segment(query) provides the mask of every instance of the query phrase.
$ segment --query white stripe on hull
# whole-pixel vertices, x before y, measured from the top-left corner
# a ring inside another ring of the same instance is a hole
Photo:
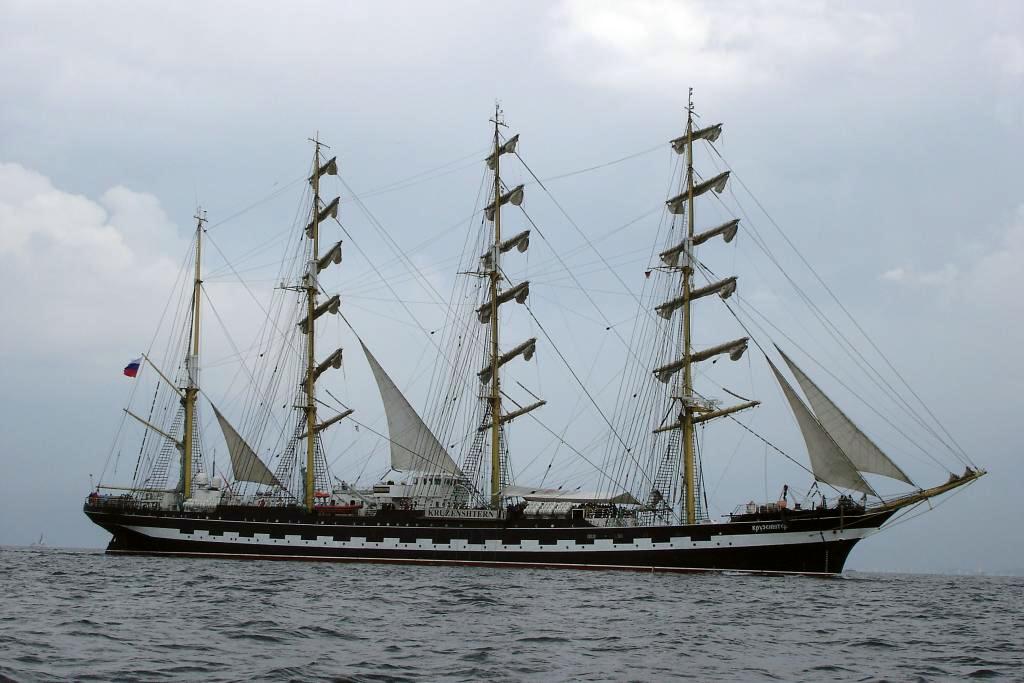
[[[603,552],[608,553],[644,551],[675,551],[741,548],[858,540],[875,532],[873,528],[857,528],[826,531],[775,532],[713,536],[710,540],[696,541],[687,536],[669,538],[669,542],[655,543],[649,538],[639,538],[631,542],[617,542],[611,539],[594,539],[588,544],[579,544],[573,539],[559,540],[551,544],[541,544],[536,540],[525,539],[519,544],[505,544],[498,540],[488,540],[483,543],[470,544],[467,540],[455,539],[447,543],[438,543],[426,538],[411,542],[402,542],[397,538],[385,538],[380,541],[368,541],[363,537],[354,536],[349,540],[336,540],[330,535],[320,535],[314,540],[303,540],[300,535],[287,534],[282,538],[272,538],[267,533],[255,533],[252,537],[239,535],[233,531],[226,531],[218,535],[211,535],[206,531],[198,529],[188,535],[175,528],[139,526],[128,526],[124,528],[151,538],[196,543],[225,543],[254,546],[255,551],[260,547],[293,548],[321,548],[354,551],[362,549],[400,551],[470,552],[529,553]]]
[[[325,556],[321,555],[199,552],[140,550],[109,550],[105,552],[109,554],[188,557],[204,557],[208,558],[287,561],[291,560],[393,564],[482,566],[488,567],[611,570],[680,573],[753,574],[762,575],[796,575],[830,577],[836,572],[775,570],[765,569],[740,569],[668,566],[549,562],[543,564],[490,560],[424,559],[372,556]]]

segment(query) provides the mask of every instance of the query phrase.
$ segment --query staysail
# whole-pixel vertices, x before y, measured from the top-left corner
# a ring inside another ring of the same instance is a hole
[[[282,487],[277,479],[216,407],[211,403],[225,438],[229,452],[235,480]]]
[[[852,489],[877,496],[877,494],[856,469],[848,457],[815,417],[773,363],[769,360],[769,364],[793,412],[806,444],[812,471],[816,479],[837,487]]]
[[[458,475],[462,474],[454,461],[368,349],[360,340],[363,351],[370,365],[384,405],[390,439],[391,467],[398,471],[443,472]]]
[[[819,388],[786,354],[776,347],[801,387],[815,415],[825,430],[848,457],[858,471],[882,475],[914,485],[907,475],[822,392]]]

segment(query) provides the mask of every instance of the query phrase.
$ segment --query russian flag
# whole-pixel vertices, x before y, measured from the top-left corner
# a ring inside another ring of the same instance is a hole
[[[143,359],[144,358],[140,357],[131,361],[128,365],[124,368],[123,373],[125,376],[133,378],[137,376],[141,364]]]

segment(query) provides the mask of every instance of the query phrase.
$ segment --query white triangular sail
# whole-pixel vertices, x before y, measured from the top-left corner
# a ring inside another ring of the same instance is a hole
[[[391,467],[395,470],[405,472],[412,471],[461,475],[461,472],[454,461],[368,349],[360,340],[361,345],[372,370],[384,405],[390,439]]]
[[[821,391],[817,385],[779,348],[779,352],[800,385],[815,415],[825,430],[835,441],[859,471],[886,476],[913,485],[909,477]]]
[[[215,406],[211,403],[225,438],[229,453],[233,472],[235,480],[282,487],[280,483],[256,454]]]
[[[825,430],[773,363],[768,362],[791,407],[806,444],[812,471],[817,480],[841,488],[851,489],[877,496],[877,494],[863,478],[847,456],[835,441]]]

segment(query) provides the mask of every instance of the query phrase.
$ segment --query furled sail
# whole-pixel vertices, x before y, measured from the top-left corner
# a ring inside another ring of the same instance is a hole
[[[697,289],[692,290],[689,295],[689,300],[694,301],[717,292],[723,300],[728,299],[736,290],[737,277],[733,276]],[[674,311],[683,306],[687,300],[687,296],[678,296],[656,307],[655,310],[660,317],[667,320],[671,318]]]
[[[498,205],[503,205],[507,203],[511,203],[515,206],[520,206],[524,199],[524,185],[520,184],[511,190],[501,195],[499,199]],[[486,217],[488,221],[493,221],[495,213],[496,206],[494,201],[484,209]]]
[[[354,409],[347,409],[342,412],[314,426],[314,431],[318,433],[354,413]],[[308,435],[308,431],[303,431],[295,438],[300,439],[305,439]]]
[[[340,369],[343,358],[343,349],[340,348],[335,351],[316,367],[313,374],[314,381],[329,369]]]
[[[681,267],[686,268],[690,266],[690,255],[693,246],[698,246],[718,235],[722,235],[725,242],[729,243],[734,239],[738,231],[739,219],[735,219],[693,236],[692,242],[687,238],[670,248],[660,253],[659,256],[666,265],[672,267]],[[679,262],[682,256],[682,263]]]
[[[695,246],[702,244],[708,240],[720,234],[723,236],[723,240],[727,243],[731,242],[735,237],[738,231],[740,219],[734,219],[696,235],[693,240]]]
[[[691,267],[690,263],[692,250],[690,238],[686,238],[674,246],[660,253],[659,256],[665,265],[672,267],[681,267],[685,269]],[[680,263],[680,256],[682,258]]]
[[[503,415],[499,419],[499,424],[504,424],[543,406],[547,403],[545,400],[540,400],[530,404],[519,408]],[[493,426],[493,421],[486,421],[478,428],[478,432],[484,432]]]
[[[692,195],[695,198],[703,194],[712,189],[718,193],[723,192],[731,172],[726,171],[708,180],[693,186]],[[665,202],[672,214],[682,214],[686,203],[692,194],[689,189]]]
[[[392,468],[398,471],[441,472],[462,475],[454,461],[368,349],[360,340],[361,345],[371,368],[383,401],[388,426]]]
[[[877,494],[863,478],[848,457],[815,417],[773,363],[769,360],[769,364],[792,410],[806,444],[812,471],[816,479],[837,487],[851,489],[877,496]]]
[[[849,458],[858,471],[882,475],[914,485],[908,476],[824,394],[820,389],[786,354],[776,347],[801,387],[814,413],[824,429]]]
[[[340,197],[336,197],[322,209],[318,213],[316,222],[318,224],[324,221],[328,218],[337,218],[338,212]],[[311,239],[313,235],[313,229],[314,223],[311,221],[306,228],[306,236]]]
[[[314,310],[313,320],[317,319],[326,313],[337,314],[340,309],[340,296],[336,294],[316,307]],[[307,317],[301,319],[298,324],[303,334],[306,334],[308,330]]]
[[[536,350],[536,338],[531,338],[497,358],[498,369],[521,354],[526,361],[531,360]],[[491,380],[492,374],[492,366],[489,362],[478,374],[482,383],[486,384]]]
[[[525,281],[500,293],[497,298],[497,302],[499,306],[514,299],[517,303],[524,304],[529,296],[529,281]],[[493,301],[489,300],[477,309],[478,320],[482,323],[486,323],[490,322],[493,305]]]
[[[691,358],[692,362],[701,362],[721,354],[728,353],[731,361],[737,361],[741,359],[747,349],[749,338],[745,337],[702,350],[692,354]]]
[[[761,405],[759,401],[746,401],[743,403],[725,408],[701,412],[693,417],[693,424],[700,424]],[[677,429],[681,429],[684,425],[682,413],[676,422],[661,426],[651,432],[656,434]]]
[[[689,359],[691,363],[698,363],[724,353],[728,353],[731,360],[736,361],[740,360],[746,351],[748,344],[748,338],[744,337],[696,352],[692,353]],[[684,357],[657,368],[653,372],[660,382],[666,383],[680,370],[686,365],[686,358]]]
[[[277,479],[216,407],[211,403],[223,433],[228,449],[235,480],[282,487],[281,483]]]
[[[514,153],[519,139],[519,134],[516,134],[500,146],[498,148],[497,153],[492,152],[486,159],[489,170],[494,170],[495,168],[496,155],[508,153]]]
[[[719,123],[692,132],[689,136],[685,134],[671,141],[672,148],[677,154],[681,154],[685,152],[688,141],[691,137],[694,142],[701,139],[706,139],[710,142],[714,142],[718,139],[722,132],[723,124]]]
[[[499,248],[500,253],[505,253],[509,251],[513,248],[517,248],[520,253],[524,252],[528,249],[529,245],[530,230],[525,230],[500,243]],[[484,269],[489,270],[493,267],[492,261],[493,257],[493,248],[480,256]]]
[[[686,363],[685,358],[680,358],[680,359],[656,368],[653,372],[657,379],[664,384],[668,382],[676,373],[684,367]]]
[[[325,175],[337,176],[338,172],[337,163],[337,157],[333,157],[325,163],[319,166],[318,177],[322,177]],[[309,181],[312,183],[314,177],[310,175]]]
[[[504,241],[500,244],[500,251],[504,253],[510,250],[514,247],[518,249],[519,252],[524,252],[528,249],[529,245],[530,230],[525,230]]]
[[[317,260],[317,273],[321,272],[333,263],[334,264],[340,264],[342,257],[342,241],[338,241],[335,245]]]

